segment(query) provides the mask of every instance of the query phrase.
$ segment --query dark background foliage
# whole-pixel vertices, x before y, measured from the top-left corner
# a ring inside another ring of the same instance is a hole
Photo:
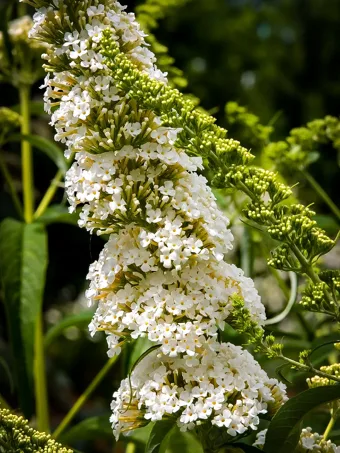
[[[203,107],[213,112],[221,125],[225,125],[224,108],[227,101],[237,101],[259,116],[263,124],[275,123],[274,140],[285,137],[290,129],[327,114],[338,116],[340,92],[340,49],[338,45],[340,21],[340,0],[193,0],[161,22],[155,33],[160,42],[165,44],[188,80],[187,91],[200,98]],[[94,237],[72,225],[58,224],[49,227],[49,264],[45,298],[46,324],[70,309],[71,304],[80,297],[86,286],[85,277],[89,265],[97,256],[102,246],[102,239]],[[48,353],[48,369],[49,391],[53,412],[53,424],[57,423],[65,412],[93,378],[104,362],[106,346],[103,338],[91,343],[85,329],[72,330],[53,344]],[[120,364],[114,370],[78,416],[77,420],[107,412],[112,392],[126,372],[126,368]],[[336,173],[336,156],[326,148],[322,160],[310,170],[335,200],[338,196]],[[42,154],[34,154],[34,166],[37,201],[55,174],[55,167]],[[5,148],[6,158],[20,191],[20,164],[19,149],[12,145]],[[3,309],[0,303],[0,356],[10,363],[11,359]],[[0,220],[15,213],[5,186],[1,182],[0,203]],[[18,103],[17,92],[10,85],[0,85],[1,105],[12,106]],[[0,387],[10,403],[16,406],[16,397],[0,364]],[[48,118],[34,118],[33,127],[35,133],[50,137],[54,134],[47,124]],[[96,446],[88,447],[88,451],[108,451],[105,441],[97,441]],[[33,99],[41,99],[42,95],[38,84],[34,87]],[[139,2],[128,1],[130,10]],[[55,201],[62,200],[63,194],[61,189]],[[0,6],[4,7],[11,2],[0,0]],[[13,2],[13,18],[17,2]]]

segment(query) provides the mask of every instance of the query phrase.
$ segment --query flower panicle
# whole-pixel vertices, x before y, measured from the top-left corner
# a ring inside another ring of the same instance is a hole
[[[45,107],[56,130],[56,140],[65,144],[67,157],[74,156],[74,162],[66,176],[65,185],[71,211],[80,210],[79,225],[91,232],[110,236],[97,261],[90,266],[88,277],[90,285],[86,293],[89,303],[98,305],[90,327],[91,334],[105,330],[110,356],[118,354],[123,343],[145,337],[160,347],[152,357],[156,367],[148,366],[149,356],[143,358],[137,368],[145,369],[145,379],[135,370],[114,396],[112,421],[115,435],[152,420],[173,416],[183,431],[207,423],[228,427],[231,437],[257,427],[260,413],[274,412],[285,399],[284,386],[269,378],[251,356],[240,348],[219,343],[218,332],[234,314],[233,298],[241,300],[249,318],[260,328],[265,319],[264,307],[251,279],[245,277],[243,271],[226,261],[233,239],[226,216],[219,210],[207,180],[200,173],[207,158],[217,169],[221,160],[226,167],[232,161],[244,166],[253,157],[237,141],[227,138],[224,130],[217,127],[211,117],[197,112],[193,103],[168,86],[167,76],[156,66],[156,58],[145,44],[145,36],[134,16],[117,2],[88,0],[73,2],[35,2],[38,9],[31,35],[49,43],[46,53]],[[205,381],[198,379],[198,374],[207,377]],[[256,384],[252,380],[253,370],[256,375]]]

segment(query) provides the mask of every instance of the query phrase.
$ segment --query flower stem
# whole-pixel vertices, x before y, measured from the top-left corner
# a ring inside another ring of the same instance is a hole
[[[38,219],[46,210],[50,204],[57,190],[62,179],[64,174],[62,170],[58,170],[58,171],[55,176],[40,203],[35,213],[34,214],[34,219]]]
[[[114,356],[109,360],[99,372],[84,392],[79,398],[67,414],[54,432],[53,436],[56,440],[60,435],[66,428],[87,400],[103,379],[112,367],[116,362],[119,356]]]
[[[13,201],[13,203],[20,217],[24,216],[23,215],[22,207],[11,176],[6,164],[0,152],[0,170],[2,173],[6,182]]]
[[[134,443],[133,442],[129,442],[127,445],[126,449],[126,453],[135,453],[136,451],[136,447]]]
[[[19,3],[18,6],[18,16],[20,17],[26,15],[27,11],[27,7],[25,3]]]
[[[337,218],[339,221],[340,219],[340,210],[337,206],[332,200],[326,192],[314,178],[309,172],[305,170],[301,170],[301,172],[306,179],[313,188],[322,199],[328,206],[333,213]]]
[[[43,328],[42,313],[40,313],[36,324],[35,335],[35,349],[34,366],[35,388],[36,406],[37,426],[38,430],[45,432],[49,432],[49,421],[48,400],[46,378],[46,372],[44,354]]]
[[[333,428],[336,421],[336,417],[334,415],[334,408],[333,406],[331,413],[331,418],[327,426],[323,435],[323,440],[325,440],[326,441],[330,434]]]
[[[280,355],[279,357],[296,368],[300,369],[302,371],[309,372],[319,376],[324,377],[330,380],[337,381],[335,382],[340,382],[340,377],[334,376],[316,369],[312,366],[306,365],[291,359],[283,355]]]
[[[33,219],[34,202],[33,195],[34,191],[33,184],[33,170],[32,151],[30,143],[24,139],[21,144],[22,170],[23,190],[24,212],[24,218],[26,223],[31,223]],[[30,109],[29,105],[30,101],[30,86],[28,85],[22,84],[19,89],[20,99],[20,106],[22,119],[21,132],[24,136],[30,134]]]

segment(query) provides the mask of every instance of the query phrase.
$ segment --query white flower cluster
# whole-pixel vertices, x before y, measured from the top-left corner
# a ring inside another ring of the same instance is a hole
[[[160,118],[152,112],[141,109],[114,86],[108,70],[104,67],[100,50],[100,40],[103,29],[110,27],[121,48],[151,76],[159,75],[154,65],[154,58],[143,44],[144,38],[132,14],[126,14],[117,2],[88,7],[86,24],[81,31],[66,32],[63,43],[53,54],[69,60],[71,69],[47,77],[45,98],[47,109],[52,115],[52,123],[57,129],[56,139],[66,143],[68,155],[75,154],[75,161],[66,177],[66,188],[71,209],[81,206],[80,225],[99,234],[112,234],[98,261],[92,265],[88,276],[91,281],[88,297],[91,303],[99,301],[98,309],[91,326],[91,331],[104,330],[108,333],[109,354],[120,353],[119,344],[130,335],[134,338],[145,335],[152,341],[161,343],[163,352],[173,355],[180,353],[196,354],[208,338],[217,337],[217,326],[222,328],[231,311],[233,293],[242,296],[248,309],[260,324],[265,319],[264,308],[251,280],[244,277],[242,271],[222,261],[224,256],[231,248],[232,235],[228,227],[229,221],[219,210],[205,178],[195,172],[203,167],[201,158],[189,157],[184,150],[175,146],[179,130],[162,126]],[[35,33],[42,27],[51,14],[49,8],[37,13]],[[81,75],[75,76],[73,68],[81,69]]]
[[[200,358],[173,358],[153,351],[137,365],[130,379],[124,380],[116,393],[112,406],[113,414],[111,418],[117,439],[120,432],[129,430],[145,424],[145,420],[157,421],[166,416],[175,416],[179,427],[184,431],[195,428],[208,420],[217,427],[224,428],[231,437],[244,433],[249,429],[257,429],[260,414],[275,411],[285,398],[284,385],[278,383],[276,379],[270,379],[251,355],[240,347],[229,343],[217,344],[215,350],[206,349]]]
[[[337,446],[329,440],[324,440],[320,434],[312,432],[312,427],[308,427],[304,429],[303,428],[301,433],[299,443],[295,451],[299,453],[319,452],[320,453],[340,453],[340,446]],[[252,445],[259,447],[264,447],[267,430],[267,428],[257,434],[255,443]]]
[[[89,273],[90,287],[86,294],[90,302],[99,304],[90,328],[93,334],[100,329],[106,331],[110,356],[119,353],[121,344],[132,338],[145,337],[161,346],[158,353],[142,360],[132,379],[132,390],[126,380],[115,396],[113,422],[116,436],[124,425],[120,411],[133,398],[133,402],[125,410],[131,415],[132,408],[146,420],[154,420],[177,412],[182,429],[191,428],[204,420],[228,429],[231,436],[249,429],[256,429],[259,414],[267,411],[267,405],[278,405],[284,399],[284,391],[275,380],[270,380],[248,353],[234,345],[218,343],[217,332],[232,313],[233,294],[241,297],[254,320],[260,324],[265,320],[264,308],[251,279],[245,277],[241,270],[222,259],[231,248],[233,238],[228,226],[229,221],[219,210],[205,178],[196,172],[202,168],[202,158],[189,157],[177,144],[181,130],[165,127],[156,113],[141,108],[114,85],[101,53],[102,30],[109,29],[121,51],[128,55],[140,70],[166,84],[166,77],[155,66],[155,56],[145,47],[144,36],[132,14],[127,14],[119,3],[113,0],[78,1],[70,19],[67,2],[51,1],[51,6],[42,8],[36,13],[33,36],[47,37],[52,45],[45,56],[51,74],[46,77],[45,103],[57,132],[56,139],[66,144],[66,156],[74,156],[75,160],[66,177],[66,188],[71,210],[81,207],[79,224],[92,232],[109,235],[109,239],[96,262],[91,265]],[[63,30],[63,39],[53,37],[58,27]],[[71,21],[78,17],[77,26]]]

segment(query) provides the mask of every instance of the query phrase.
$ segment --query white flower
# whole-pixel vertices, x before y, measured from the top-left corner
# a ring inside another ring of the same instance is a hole
[[[259,422],[258,414],[264,413],[283,402],[286,398],[285,393],[279,389],[277,381],[270,379],[248,352],[227,342],[219,346],[217,352],[213,352],[208,349],[204,350],[198,364],[194,370],[188,366],[183,358],[172,358],[155,351],[146,356],[137,366],[131,375],[131,389],[128,379],[122,382],[120,389],[115,393],[112,408],[115,414],[112,418],[114,432],[117,438],[122,430],[129,429],[134,422],[134,417],[129,418],[129,422],[125,426],[124,407],[130,404],[140,410],[135,415],[136,420],[143,417],[147,420],[159,420],[165,415],[170,416],[175,414],[178,426],[183,430],[192,429],[197,425],[204,423],[211,423],[222,428],[227,428],[228,434],[232,437],[243,433],[248,429],[257,429]],[[234,386],[230,390],[226,390],[218,385],[216,381],[218,377],[230,378],[230,382],[234,381],[235,375],[242,381],[241,390]],[[253,389],[252,398],[249,397],[249,389]],[[234,365],[229,365],[231,360],[235,361]],[[268,392],[261,391],[268,388]]]

